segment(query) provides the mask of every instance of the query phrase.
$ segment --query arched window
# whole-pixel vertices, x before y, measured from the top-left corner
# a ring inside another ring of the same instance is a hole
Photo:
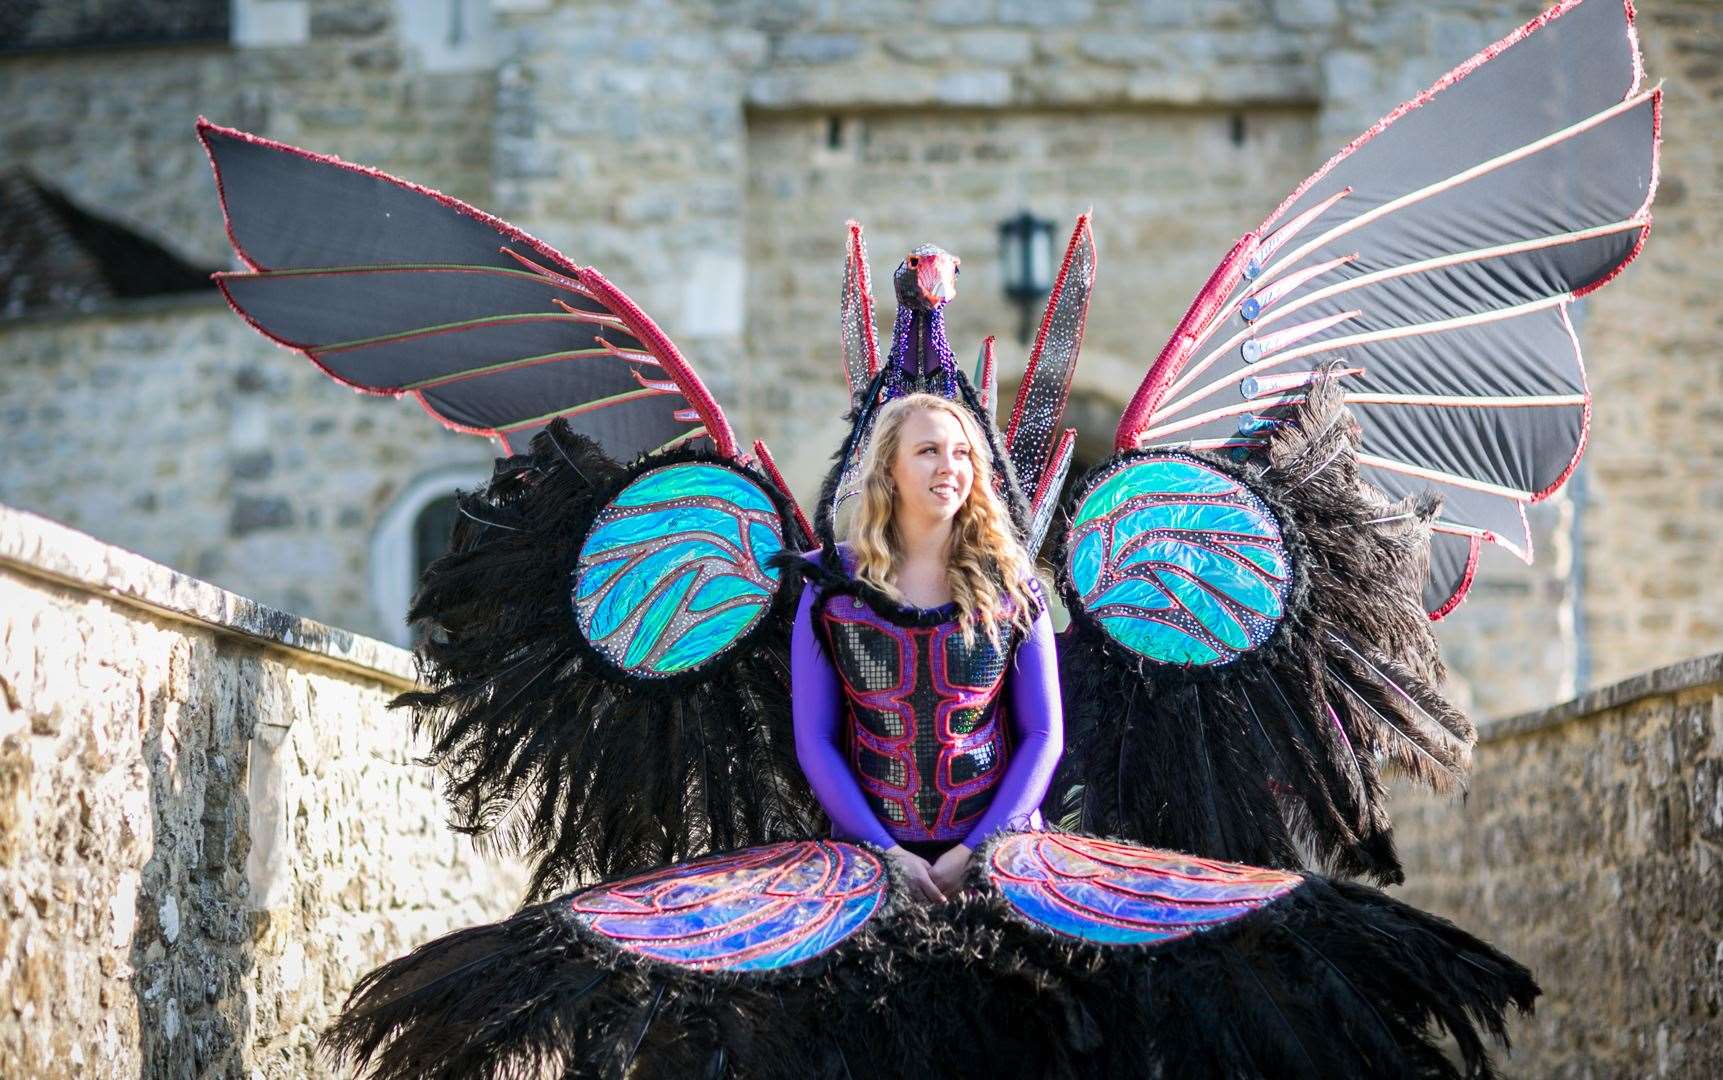
[[[459,515],[457,495],[449,494],[435,499],[419,510],[414,522],[413,547],[413,576],[415,581],[421,578],[429,565],[448,550],[454,527]]]
[[[446,550],[458,514],[456,492],[482,487],[489,475],[483,466],[464,465],[446,467],[423,474],[408,484],[383,513],[371,542],[371,582],[374,608],[382,628],[381,637],[405,647],[413,642],[404,618],[425,567]]]

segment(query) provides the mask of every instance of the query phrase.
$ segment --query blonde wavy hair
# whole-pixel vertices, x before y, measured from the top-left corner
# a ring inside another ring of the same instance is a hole
[[[943,412],[956,418],[969,444],[973,478],[970,494],[955,516],[947,562],[948,580],[959,615],[958,624],[966,642],[972,644],[978,625],[996,647],[1000,644],[998,629],[1001,622],[1027,633],[1039,608],[1030,584],[1034,577],[1031,561],[1015,535],[1008,511],[995,490],[990,446],[975,417],[961,404],[934,394],[917,393],[889,402],[879,412],[862,460],[858,503],[847,529],[847,540],[855,560],[854,577],[900,602],[906,602],[893,583],[902,547],[895,523],[895,488],[890,474],[906,419],[920,411]]]

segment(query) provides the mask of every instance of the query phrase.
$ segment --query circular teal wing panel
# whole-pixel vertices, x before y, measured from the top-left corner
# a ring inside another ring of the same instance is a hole
[[[1283,617],[1292,569],[1279,524],[1264,502],[1238,480],[1199,460],[1179,454],[1150,454],[1122,458],[1092,479],[1078,501],[1067,540],[1065,573],[1080,609],[1114,641],[1154,662],[1184,665],[1210,665],[1228,663],[1265,642]]]
[[[759,482],[734,468],[712,462],[682,462],[651,468],[638,475],[599,512],[581,547],[573,576],[572,601],[578,629],[595,650],[632,676],[666,677],[690,672],[724,654],[765,617],[779,584],[779,571],[768,563],[783,547],[782,523],[772,498]]]

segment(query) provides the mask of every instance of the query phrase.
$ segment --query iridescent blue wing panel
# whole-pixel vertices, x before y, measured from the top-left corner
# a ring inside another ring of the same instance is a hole
[[[635,476],[598,514],[582,543],[573,577],[571,600],[578,629],[586,642],[618,668],[640,678],[659,678],[687,673],[727,653],[766,616],[780,582],[780,572],[769,563],[784,547],[783,521],[764,483],[736,467],[714,461],[686,461],[650,468]]]
[[[1008,836],[991,848],[985,870],[989,881],[1019,917],[1054,933],[1102,945],[1138,945],[1170,942],[1235,922],[1294,890],[1303,879],[1298,874],[1209,860],[1168,851],[1074,834],[1025,831]]]
[[[1227,663],[1265,643],[1283,617],[1292,566],[1277,520],[1264,502],[1236,479],[1197,459],[1177,454],[1124,455],[1094,474],[1076,501],[1066,542],[1065,573],[1081,608],[1112,640],[1149,660],[1164,664],[1210,665]]]
[[[583,891],[569,900],[569,911],[580,924],[624,950],[660,962],[703,971],[772,971],[803,963],[825,954],[860,931],[885,903],[890,883],[880,858],[863,848],[839,842],[809,841],[771,844],[675,865]]]

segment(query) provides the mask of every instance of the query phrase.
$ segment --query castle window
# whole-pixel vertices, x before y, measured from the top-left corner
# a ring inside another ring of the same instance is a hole
[[[459,515],[457,495],[451,494],[434,499],[420,510],[414,524],[414,578],[419,579],[429,565],[448,550],[453,530]]]
[[[371,538],[371,587],[374,611],[382,628],[380,636],[401,646],[411,646],[413,639],[405,618],[424,568],[447,550],[452,531],[459,514],[456,499],[457,492],[482,487],[488,478],[488,469],[482,465],[460,465],[441,468],[420,475],[407,485],[383,513]]]

